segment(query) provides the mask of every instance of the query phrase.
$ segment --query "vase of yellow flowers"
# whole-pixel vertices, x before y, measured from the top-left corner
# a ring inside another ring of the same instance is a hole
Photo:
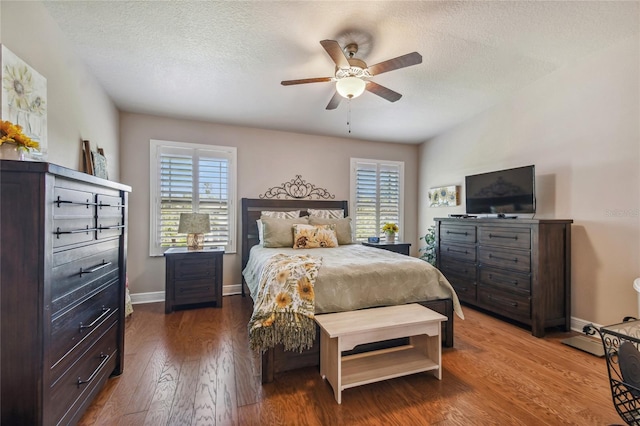
[[[396,234],[399,230],[399,229],[398,225],[394,223],[388,222],[389,223],[385,223],[382,229],[385,235],[387,244],[388,243],[394,243]]]
[[[0,120],[0,159],[24,160],[24,154],[28,152],[32,149],[37,149],[39,146],[38,142],[34,141],[23,133],[23,128],[8,121],[4,121]]]

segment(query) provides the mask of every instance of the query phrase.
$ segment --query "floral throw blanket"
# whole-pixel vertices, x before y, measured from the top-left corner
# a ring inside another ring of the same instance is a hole
[[[308,255],[296,255],[276,254],[266,263],[261,274],[258,295],[255,302],[253,313],[248,326],[250,346],[253,350],[259,350],[264,351],[280,343],[284,345],[285,350],[296,350],[301,351],[312,346],[316,333],[314,317],[314,285],[322,259],[312,257]]]

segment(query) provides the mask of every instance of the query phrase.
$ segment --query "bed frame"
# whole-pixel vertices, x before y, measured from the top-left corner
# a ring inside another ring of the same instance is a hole
[[[256,199],[242,198],[242,271],[248,262],[250,248],[259,243],[256,220],[260,218],[260,212],[264,210],[279,211],[302,210],[301,214],[306,215],[306,208],[321,209],[343,209],[346,217],[348,213],[348,202],[343,200],[278,199]],[[266,351],[262,355],[262,383],[272,382],[275,374],[286,371],[309,366],[319,366],[319,343],[320,337],[319,328],[316,326],[316,338],[313,346],[309,349],[302,352],[287,351],[280,345]],[[445,347],[453,347],[453,324],[454,320],[453,303],[451,299],[434,300],[417,302],[448,317],[448,321],[442,323],[442,342]],[[371,347],[356,348],[354,352],[368,350],[376,346],[371,344]],[[245,296],[246,283],[243,277],[242,288],[242,295]]]

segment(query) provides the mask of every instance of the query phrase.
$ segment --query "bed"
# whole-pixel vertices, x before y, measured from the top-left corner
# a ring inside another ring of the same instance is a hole
[[[453,347],[453,334],[454,312],[462,316],[457,296],[444,276],[436,269],[418,259],[379,249],[355,244],[326,248],[299,250],[288,247],[266,248],[261,246],[257,222],[263,211],[300,211],[301,216],[307,215],[307,209],[332,210],[342,210],[348,215],[348,201],[324,200],[254,199],[242,198],[242,243],[243,297],[248,291],[255,304],[259,277],[266,260],[276,253],[304,253],[323,258],[315,286],[315,314],[328,313],[394,304],[417,302],[446,316],[449,321],[443,322],[442,338],[444,347]],[[262,353],[262,382],[271,382],[277,373],[306,366],[319,365],[319,333],[316,329],[316,338],[312,347],[301,352],[285,351],[281,344]],[[426,279],[421,275],[419,281],[428,280],[433,283],[427,286],[416,282],[417,278],[406,273],[407,269],[419,269],[416,274],[426,274]],[[375,281],[376,270],[388,270],[395,267],[399,268],[396,273]],[[387,291],[394,288],[406,291]],[[342,285],[342,280],[352,283]],[[348,281],[344,275],[351,275]],[[353,286],[359,279],[361,283]],[[363,263],[365,258],[369,265]]]

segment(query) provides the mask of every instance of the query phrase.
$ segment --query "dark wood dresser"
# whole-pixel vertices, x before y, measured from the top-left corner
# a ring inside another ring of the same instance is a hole
[[[180,248],[171,248],[164,252],[166,260],[165,289],[165,313],[170,313],[177,307],[184,307],[190,305],[214,304],[217,308],[222,306],[222,298],[223,248],[209,248],[201,250],[189,250],[181,246]]]
[[[0,160],[0,424],[33,425],[75,424],[109,377],[123,373],[125,284],[127,229],[127,203],[129,187],[48,163]]]
[[[455,289],[461,301],[530,326],[535,337],[543,337],[546,327],[562,326],[567,332],[570,328],[571,248],[571,220],[468,218],[436,218],[437,266],[444,274]]]

